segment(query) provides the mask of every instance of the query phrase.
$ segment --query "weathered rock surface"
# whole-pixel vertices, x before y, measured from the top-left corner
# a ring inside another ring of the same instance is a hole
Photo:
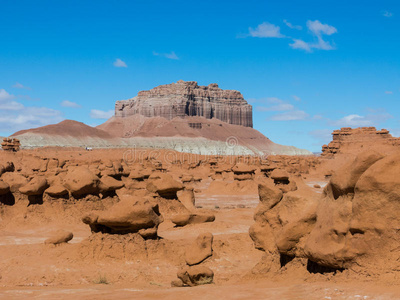
[[[68,172],[68,173],[64,179],[64,186],[70,191],[73,196],[79,196],[89,194],[94,194],[98,193],[100,181],[98,177],[91,172],[88,168],[83,166],[80,166],[75,168]]]
[[[395,138],[385,129],[378,130],[374,127],[362,127],[356,128],[344,127],[339,130],[334,130],[332,134],[333,138],[331,142],[327,145],[322,145],[322,156],[331,157],[338,153],[360,153],[367,149],[373,149],[383,153],[390,153],[396,151],[400,144],[400,138]]]
[[[173,179],[171,175],[159,172],[156,172],[151,175],[148,180],[146,187],[148,191],[158,193],[161,197],[169,199],[176,199],[178,191],[184,189],[183,184]]]
[[[197,266],[186,266],[181,269],[177,274],[178,278],[182,281],[184,285],[193,286],[201,285],[205,284],[209,284],[213,282],[214,273],[211,269],[205,266],[195,265]]]
[[[21,193],[29,196],[40,195],[47,189],[48,185],[46,178],[42,176],[40,176],[35,177],[28,183],[19,189],[20,194]]]
[[[249,127],[253,127],[252,116],[252,107],[244,99],[240,92],[232,90],[223,90],[219,88],[217,84],[211,84],[207,86],[198,86],[196,81],[190,81],[186,82],[181,80],[176,83],[158,86],[148,91],[140,91],[137,96],[128,100],[117,101],[115,107],[115,117],[125,117],[138,114],[148,117],[162,117],[170,120],[176,117],[195,116],[200,116],[208,119],[215,118],[227,123]],[[195,122],[192,126],[196,126]]]
[[[185,226],[191,224],[196,224],[208,222],[212,222],[215,220],[215,216],[212,214],[197,214],[194,213],[190,214],[185,214],[175,215],[175,216],[171,218],[171,221],[178,226]]]
[[[195,265],[200,263],[212,255],[212,249],[213,235],[210,233],[203,233],[205,234],[200,234],[196,239],[196,240],[193,244],[186,248],[185,254],[185,258],[186,262],[189,266]]]
[[[144,238],[157,238],[157,233],[158,225],[163,222],[163,218],[159,212],[158,205],[150,203],[148,200],[145,200],[141,197],[131,196],[133,197],[125,197],[119,202],[113,206],[109,210],[98,213],[94,212],[84,217],[82,220],[85,224],[88,224],[93,232],[99,232],[115,234],[139,233]]]
[[[57,230],[59,231],[55,232],[53,236],[46,240],[45,241],[44,243],[47,244],[51,244],[55,245],[65,243],[73,239],[73,234],[74,233],[63,230]]]

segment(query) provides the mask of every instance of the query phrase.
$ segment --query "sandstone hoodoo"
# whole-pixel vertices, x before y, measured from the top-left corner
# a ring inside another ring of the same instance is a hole
[[[205,117],[207,119],[215,118],[227,123],[249,127],[253,127],[252,116],[252,106],[247,103],[239,91],[219,89],[218,84],[213,83],[206,86],[200,86],[194,81],[186,81],[181,80],[175,83],[159,86],[147,91],[140,91],[136,97],[127,100],[117,101],[115,105],[115,117],[125,117],[138,114],[148,117],[162,117],[170,120],[176,117],[195,116]],[[188,124],[194,128],[201,126],[196,123]]]
[[[322,145],[322,156],[331,157],[338,153],[359,153],[365,150],[372,148],[384,153],[391,153],[399,149],[400,145],[400,138],[395,138],[385,129],[378,130],[374,127],[362,127],[356,128],[344,127],[339,130],[335,130],[332,132],[333,140],[327,145]]]

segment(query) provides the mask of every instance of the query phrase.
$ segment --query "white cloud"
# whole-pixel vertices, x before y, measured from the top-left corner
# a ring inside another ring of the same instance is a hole
[[[335,122],[336,125],[339,126],[351,127],[353,126],[355,127],[372,126],[372,122],[363,116],[361,116],[356,114],[352,114],[342,118]]]
[[[248,36],[262,38],[282,38],[285,36],[280,33],[280,27],[273,24],[267,23],[269,22],[265,22],[261,24],[260,24],[254,29],[250,27],[249,28],[249,32]]]
[[[90,113],[90,117],[94,119],[107,119],[111,118],[114,114],[114,110],[105,111],[94,109],[92,109]]]
[[[331,35],[337,32],[337,30],[336,28],[332,26],[327,24],[323,24],[318,20],[313,21],[309,20],[307,22],[307,26],[309,30],[317,36],[321,36],[323,34],[327,35]]]
[[[289,28],[298,30],[302,30],[302,26],[298,25],[294,25],[287,21],[288,20],[283,20],[283,21]]]
[[[323,24],[318,20],[313,21],[309,20],[307,22],[307,27],[312,34],[317,38],[317,42],[306,42],[302,40],[298,39],[293,39],[293,43],[288,45],[294,49],[301,49],[307,52],[312,52],[312,49],[327,50],[333,50],[336,48],[328,42],[323,39],[323,35],[331,35],[337,33],[337,29],[332,26],[327,24]]]
[[[4,89],[0,89],[0,102],[8,101],[14,99],[15,97],[15,96],[10,94]]]
[[[179,60],[179,58],[173,50],[171,53],[160,53],[153,51],[153,55],[155,56],[159,56],[174,60]]]
[[[17,102],[13,100],[13,99],[17,98],[15,96],[10,94],[4,89],[0,89],[0,110],[8,110],[6,111],[13,110],[19,110],[23,108],[24,106],[20,103]]]
[[[13,88],[22,89],[31,90],[31,88],[23,85],[21,83],[17,82],[12,86]]]
[[[293,99],[296,101],[301,101],[301,98],[295,95],[292,95]]]
[[[391,91],[385,91],[385,94],[390,94],[390,95],[394,93]]]
[[[127,68],[127,64],[123,61],[121,59],[117,58],[114,62],[113,65],[116,67],[122,67]]]
[[[294,111],[290,111],[275,115],[270,118],[270,120],[277,121],[286,121],[303,120],[307,119],[309,116],[307,113],[301,110],[292,110]]]
[[[306,51],[307,52],[311,52],[312,45],[302,40],[298,39],[293,39],[293,43],[288,45],[294,49],[301,49]]]
[[[386,10],[382,12],[382,15],[385,17],[389,18],[393,16],[393,13]]]
[[[78,104],[74,102],[67,100],[65,100],[61,102],[60,105],[64,107],[73,108],[81,108],[81,105]]]
[[[369,114],[365,116],[362,116],[357,114],[353,114],[345,116],[342,118],[336,121],[330,121],[331,125],[339,127],[357,127],[374,126],[378,126],[380,123],[385,121],[391,118],[393,118],[393,116],[387,113],[377,113],[375,114]]]

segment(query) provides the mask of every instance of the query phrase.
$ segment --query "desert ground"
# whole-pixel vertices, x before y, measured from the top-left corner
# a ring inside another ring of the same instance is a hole
[[[306,239],[312,240],[317,225],[322,227],[316,231],[322,232],[326,229],[316,221],[311,222],[298,217],[311,207],[319,219],[342,219],[346,212],[332,216],[316,207],[327,198],[332,176],[359,156],[346,155],[329,158],[310,156],[297,157],[289,156],[205,156],[153,149],[107,149],[87,151],[77,148],[59,148],[55,147],[13,152],[0,151],[2,194],[0,233],[0,297],[9,299],[20,298],[60,299],[72,296],[79,299],[134,298],[152,299],[157,298],[174,299],[180,296],[192,299],[202,299],[216,297],[223,299],[394,299],[400,296],[397,280],[398,274],[389,257],[387,262],[364,263],[363,257],[375,257],[376,251],[343,256],[343,247],[331,255],[327,250],[304,245]],[[280,228],[274,226],[276,246],[269,240],[269,232],[264,229],[263,210],[274,193],[280,193],[279,203],[269,209],[270,213],[279,206]],[[200,277],[178,279],[176,274],[189,265],[188,255],[197,260],[188,269],[201,265]],[[370,164],[379,158],[368,152],[362,162]],[[380,254],[385,262],[386,249],[382,248]],[[322,241],[334,248],[332,241]],[[134,222],[139,219],[146,219],[138,225]],[[372,236],[364,243],[375,242]],[[335,199],[343,202],[347,195]],[[378,236],[383,241],[392,237]],[[267,194],[260,186],[270,189]],[[210,280],[207,269],[213,272]],[[337,209],[331,203],[331,210]]]

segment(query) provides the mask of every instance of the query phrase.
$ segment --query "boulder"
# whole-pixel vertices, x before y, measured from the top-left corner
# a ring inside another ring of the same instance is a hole
[[[148,180],[146,187],[147,190],[158,193],[161,197],[168,199],[176,199],[178,191],[184,189],[183,184],[173,179],[171,175],[159,172],[156,172],[151,175]]]
[[[256,168],[253,166],[248,165],[244,163],[237,163],[232,169],[232,170],[234,173],[235,174],[254,174]]]
[[[21,193],[29,196],[33,196],[42,195],[44,192],[48,187],[49,186],[45,177],[41,176],[36,176],[28,183],[20,188],[19,191]]]
[[[213,235],[210,233],[203,233],[198,236],[196,240],[193,244],[186,248],[185,254],[185,258],[186,262],[189,266],[195,265],[200,263],[212,255],[212,249]]]
[[[58,230],[55,234],[44,242],[46,244],[51,244],[55,245],[65,243],[73,239],[73,234],[74,233],[63,230]]]
[[[157,204],[153,204],[141,197],[133,196],[129,197],[127,196],[108,210],[99,213],[93,212],[82,219],[85,224],[88,224],[93,232],[100,232],[114,234],[139,233],[144,238],[157,238],[157,229],[160,223],[163,222],[163,217],[160,215]]]
[[[274,181],[275,183],[284,182],[289,180],[289,175],[285,170],[281,169],[275,169],[271,172],[270,176]]]
[[[86,167],[81,166],[73,169],[68,172],[64,179],[64,186],[70,191],[73,196],[81,196],[89,194],[97,194],[99,191],[99,186],[100,182],[99,178],[95,175]]]
[[[190,211],[194,211],[196,209],[195,206],[195,198],[193,189],[185,189],[177,192],[177,196],[179,201]]]
[[[58,197],[62,197],[68,195],[68,190],[63,186],[59,184],[56,184],[51,186],[44,191],[44,193],[48,194],[49,196],[57,198]]]
[[[10,189],[10,192],[13,193],[19,192],[19,189],[23,186],[25,186],[28,182],[27,178],[17,173],[13,172],[5,172],[1,177],[2,180],[9,185]]]
[[[280,202],[283,196],[283,194],[281,190],[275,186],[272,182],[268,181],[266,181],[261,184],[258,185],[258,191],[260,202],[266,206],[269,209],[273,207],[278,203]]]
[[[208,222],[212,222],[215,220],[215,216],[212,214],[197,214],[191,213],[193,214],[184,214],[176,215],[171,218],[171,221],[178,226],[185,226],[191,224],[196,224]]]
[[[103,176],[100,180],[99,189],[101,193],[107,192],[114,191],[123,187],[124,187],[124,183],[121,181],[115,179],[115,178],[105,175],[107,176]]]
[[[211,269],[205,266],[195,265],[197,266],[187,266],[183,267],[179,272],[178,270],[177,276],[183,283],[185,285],[190,286],[194,286],[206,284],[209,284],[213,282],[214,273]]]

